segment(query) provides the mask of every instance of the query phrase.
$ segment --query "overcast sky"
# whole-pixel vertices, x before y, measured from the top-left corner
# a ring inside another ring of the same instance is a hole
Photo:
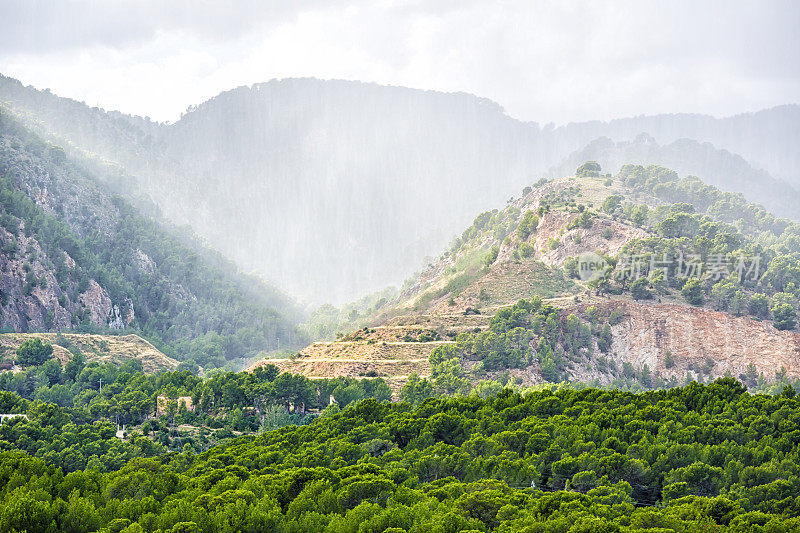
[[[790,0],[767,2],[713,1],[539,2],[437,1],[294,2],[178,0],[163,1],[66,1],[0,0],[0,72],[29,84],[94,105],[163,120],[176,120],[183,110],[232,87],[279,78],[304,76],[358,80],[444,91],[464,91],[495,100],[517,119],[556,123],[678,111],[699,112],[720,116],[800,101],[800,2]]]

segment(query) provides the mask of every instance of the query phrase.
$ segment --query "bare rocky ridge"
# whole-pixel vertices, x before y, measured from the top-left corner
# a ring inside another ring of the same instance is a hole
[[[567,229],[569,223],[577,219],[579,215],[558,211],[542,215],[537,231],[526,241],[533,245],[536,251],[536,258],[549,265],[562,265],[567,258],[576,256],[589,251],[602,254],[617,255],[626,243],[634,239],[647,237],[646,230],[607,218],[593,218],[591,229],[577,228]],[[559,245],[554,250],[549,247],[550,239],[558,239]],[[611,231],[611,237],[607,238],[602,235],[606,230]]]

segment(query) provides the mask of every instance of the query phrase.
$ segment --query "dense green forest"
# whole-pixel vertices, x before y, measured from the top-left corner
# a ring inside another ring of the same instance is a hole
[[[431,377],[411,376],[395,404],[383,378],[311,379],[264,365],[251,373],[210,370],[265,350],[297,347],[307,339],[294,325],[298,315],[290,301],[255,278],[243,274],[184,229],[171,227],[116,195],[84,169],[0,111],[0,227],[9,275],[20,265],[23,295],[0,293],[4,313],[11,313],[14,298],[53,297],[75,331],[118,333],[119,320],[94,321],[82,297],[93,279],[129,322],[123,330],[138,332],[184,364],[178,371],[146,375],[139,360],[118,364],[91,362],[62,335],[55,341],[73,354],[64,366],[53,358],[52,347],[30,341],[17,351],[18,372],[0,372],[0,413],[21,414],[0,423],[0,531],[190,532],[195,531],[375,532],[482,531],[795,531],[800,529],[800,409],[793,384],[776,368],[776,381],[750,373],[702,384],[702,371],[686,386],[624,363],[619,369],[607,354],[619,315],[592,307],[568,312],[533,298],[494,312],[485,331],[464,331],[430,354]],[[548,211],[562,208],[579,215],[569,224],[587,229],[600,216],[646,228],[652,236],[627,243],[618,257],[606,257],[611,269],[589,285],[596,293],[627,294],[637,300],[676,295],[691,303],[772,322],[777,329],[794,329],[800,297],[800,225],[775,218],[760,207],[660,167],[625,166],[614,180],[648,200],[649,206],[630,195],[611,195],[599,206],[578,204],[579,186],[545,196],[537,207],[482,213],[452,246],[452,256],[489,233],[497,242],[516,241],[512,261],[528,260],[535,253],[527,241]],[[391,292],[370,296],[347,309],[320,309],[307,326],[316,335],[329,336],[386,305]],[[590,361],[613,377],[610,390],[593,383],[565,385],[570,367]],[[549,384],[522,390],[510,372],[536,364]],[[464,285],[498,259],[497,245],[457,282]],[[642,261],[638,279],[620,276],[626,255]],[[686,277],[675,265],[690,255],[705,275]],[[600,167],[583,165],[577,178],[601,179]],[[737,260],[751,267],[754,256],[760,261],[757,273],[736,271]],[[724,275],[710,275],[719,257],[733,270]],[[53,313],[44,329],[58,329],[58,315]],[[563,271],[576,278],[574,260],[568,260]]]
[[[251,373],[215,372],[203,379],[186,370],[145,375],[139,361],[117,364],[86,363],[79,352],[63,368],[47,345],[30,341],[17,350],[28,363],[25,371],[0,373],[0,412],[24,414],[0,423],[0,531],[140,532],[233,531],[339,532],[516,531],[749,531],[790,532],[800,527],[800,406],[790,383],[773,395],[752,394],[734,378],[721,378],[707,385],[693,382],[684,387],[640,392],[550,386],[521,391],[514,386],[449,388],[454,378],[436,368],[432,380],[413,380],[403,391],[404,402],[392,403],[390,389],[382,379],[309,379],[263,365]],[[578,319],[573,330],[562,331],[556,310],[534,299],[496,313],[488,330],[457,343],[489,364],[509,365],[557,347],[565,354],[581,353],[601,318]],[[536,350],[498,353],[491,343],[518,338],[536,327],[544,341]]]
[[[232,439],[199,454],[192,444],[179,453],[164,453],[161,446],[138,434],[108,447],[105,462],[90,458],[86,464],[59,462],[50,451],[24,453],[35,427],[44,441],[55,423],[64,428],[57,433],[89,450],[103,451],[105,445],[89,433],[110,435],[114,428],[107,422],[76,426],[57,418],[66,416],[62,408],[37,402],[27,403],[11,392],[1,397],[5,407],[26,407],[30,420],[15,419],[0,425],[3,451],[0,457],[0,531],[285,531],[289,532],[568,531],[796,531],[800,525],[800,456],[800,407],[791,386],[778,396],[752,395],[730,377],[706,386],[695,383],[685,387],[641,393],[590,389],[529,392],[523,396],[508,390],[484,400],[475,395],[423,401],[418,407],[367,399],[338,412],[326,411],[309,423]],[[180,380],[180,374],[165,374],[159,380]]]
[[[215,372],[205,380],[186,370],[146,375],[139,360],[131,360],[124,364],[87,362],[79,352],[64,366],[52,356],[52,345],[38,343],[41,360],[27,365],[21,372],[0,372],[0,413],[25,413],[29,418],[12,420],[0,426],[0,448],[24,450],[67,472],[93,465],[103,471],[116,469],[132,458],[150,456],[181,450],[199,452],[237,434],[258,432],[292,424],[306,423],[328,407],[328,412],[366,398],[389,400],[392,392],[382,379],[339,378],[312,380],[304,376],[281,373],[272,365],[257,368],[254,372]],[[38,349],[25,343],[18,351],[20,361],[24,352]],[[114,435],[119,427],[124,429],[127,440],[121,441]],[[332,397],[337,404],[329,408]]]
[[[262,350],[296,348],[306,341],[293,324],[300,316],[291,301],[255,277],[244,275],[229,261],[207,247],[185,228],[172,228],[162,220],[145,215],[93,177],[86,170],[66,160],[60,147],[49,145],[18,124],[6,111],[0,110],[0,224],[9,234],[2,250],[12,260],[25,261],[26,279],[24,294],[29,296],[35,288],[43,285],[44,273],[53,272],[57,283],[48,290],[71,317],[68,328],[91,332],[117,332],[106,324],[93,323],[79,297],[94,279],[106,292],[123,317],[134,317],[126,329],[137,331],[169,355],[186,362],[189,368],[222,366],[231,360],[253,355]],[[21,235],[37,240],[44,257],[17,244]],[[44,328],[54,329],[52,309],[47,309]],[[44,190],[49,195],[45,206],[36,202],[34,196]],[[9,303],[7,294],[2,304]]]

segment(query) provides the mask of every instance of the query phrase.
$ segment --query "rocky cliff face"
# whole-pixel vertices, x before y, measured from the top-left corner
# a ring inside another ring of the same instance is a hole
[[[722,312],[675,303],[637,302],[626,299],[590,298],[583,297],[581,303],[576,305],[568,300],[550,302],[563,308],[563,316],[573,313],[580,315],[590,306],[596,307],[600,315],[606,317],[616,311],[620,317],[619,322],[611,327],[613,339],[611,347],[607,353],[602,353],[595,344],[591,358],[573,364],[567,372],[571,381],[588,383],[595,382],[608,385],[624,375],[624,366],[628,363],[638,377],[646,364],[654,381],[659,378],[674,384],[682,384],[688,379],[708,381],[725,376],[731,376],[751,384],[760,376],[767,382],[775,381],[777,374],[783,374],[790,379],[800,379],[800,331],[779,331],[768,321],[759,321],[749,317],[738,317]],[[538,364],[534,363],[530,367],[510,371],[525,385],[544,383]]]
[[[68,270],[74,267],[74,262],[65,252],[59,252],[56,257],[50,257],[35,238],[25,235],[24,227],[15,235],[0,227],[0,246],[4,252],[0,256],[0,326],[19,332],[51,330],[69,330],[87,318],[89,324],[102,328],[111,325],[113,306],[108,292],[93,279],[88,280],[84,291],[77,280],[65,276],[60,283],[52,266],[57,262],[62,262]],[[129,324],[123,320],[117,329]]]
[[[601,305],[606,311],[616,309],[622,312],[623,320],[613,327],[612,357],[619,362],[630,362],[637,369],[646,364],[654,372],[666,378],[674,376],[682,380],[687,374],[716,378],[727,374],[742,379],[747,375],[749,365],[754,365],[757,372],[770,381],[783,368],[791,379],[800,377],[800,333],[793,331],[779,331],[768,321],[761,322],[749,317],[738,317],[708,309],[676,304],[640,303],[628,301],[616,301]],[[667,366],[666,353],[672,354],[674,365]]]

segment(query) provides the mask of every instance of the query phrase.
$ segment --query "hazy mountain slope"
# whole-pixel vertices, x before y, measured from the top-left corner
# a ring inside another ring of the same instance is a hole
[[[800,106],[795,103],[749,113],[744,113],[718,119],[707,115],[681,113],[631,117],[604,122],[600,121],[573,123],[556,129],[554,133],[562,146],[571,145],[575,151],[598,137],[605,136],[617,141],[631,140],[644,131],[660,143],[666,144],[685,138],[696,140],[701,143],[710,142],[717,148],[724,149],[741,156],[757,169],[763,169],[775,177],[786,181],[795,187],[800,188],[800,155],[796,148],[800,141]]]
[[[155,136],[166,127],[162,124],[112,111],[107,111],[67,98],[59,97],[48,90],[39,90],[24,86],[15,79],[0,75],[0,101],[4,102],[25,119],[26,124],[34,129],[37,133],[56,137],[60,146],[69,154],[73,150],[87,150],[102,157],[113,159],[133,172],[144,168],[158,153]]]
[[[395,282],[415,269],[424,255],[435,253],[475,211],[502,200],[531,180],[530,170],[539,166],[536,152],[538,132],[509,118],[493,103],[467,95],[450,95],[343,82],[288,80],[232,90],[198,107],[169,129],[165,139],[168,160],[177,166],[167,171],[195,176],[202,186],[191,183],[166,210],[176,212],[242,265],[273,273],[278,284],[309,299],[328,297],[337,300]],[[147,189],[155,189],[160,185],[152,182]]]
[[[127,174],[116,178],[115,187],[129,194],[145,193],[175,222],[189,224],[210,243],[246,269],[256,270],[288,291],[313,302],[346,300],[399,281],[419,266],[424,256],[436,254],[476,213],[496,205],[533,182],[548,169],[601,135],[625,141],[645,130],[662,143],[682,136],[715,143],[716,148],[734,148],[747,161],[788,177],[800,176],[795,147],[800,141],[796,105],[721,120],[697,115],[667,115],[543,128],[508,117],[496,103],[465,94],[447,94],[355,82],[289,79],[230,90],[188,111],[176,124],[167,125],[96,109],[27,87],[9,78],[0,78],[0,97],[29,118],[41,131],[69,141],[75,154],[87,151],[122,165]],[[684,171],[699,175],[708,169],[708,162],[691,155]],[[763,195],[758,201],[777,207],[785,204],[784,196]]]
[[[172,229],[142,215],[123,199],[113,195],[87,171],[67,161],[61,148],[43,142],[0,109],[0,193],[2,200],[0,237],[2,244],[0,281],[2,326],[18,331],[137,329],[171,355],[203,365],[216,365],[262,350],[294,346],[297,341],[292,323],[298,315],[289,299],[256,279],[238,274],[235,265],[202,245],[190,232]]]
[[[286,80],[227,92],[189,112],[174,126],[150,128],[155,137],[130,129],[141,122],[87,109],[85,116],[74,121],[71,111],[59,117],[60,100],[50,95],[34,94],[6,77],[0,96],[40,120],[40,127],[104,157],[121,163],[139,181],[139,190],[147,193],[173,221],[189,223],[215,246],[247,269],[256,269],[286,289],[311,300],[342,299],[398,281],[418,266],[423,255],[435,253],[474,212],[500,201],[529,182],[541,156],[531,150],[539,131],[506,116],[497,104],[467,95],[453,95],[347,82],[324,82],[317,80]],[[148,155],[145,162],[138,160],[140,152]]]
[[[605,170],[616,173],[624,165],[629,163],[662,165],[672,169],[682,175],[692,174],[702,176],[705,182],[721,189],[744,194],[750,201],[757,202],[769,207],[770,211],[781,217],[800,220],[800,192],[785,182],[774,178],[766,172],[754,168],[741,157],[726,150],[716,149],[711,143],[702,143],[689,139],[680,139],[668,144],[659,144],[652,136],[641,134],[631,141],[614,142],[607,137],[598,138],[582,149],[572,153],[559,165],[549,170],[548,175],[554,177],[567,175],[585,161],[597,161]]]

